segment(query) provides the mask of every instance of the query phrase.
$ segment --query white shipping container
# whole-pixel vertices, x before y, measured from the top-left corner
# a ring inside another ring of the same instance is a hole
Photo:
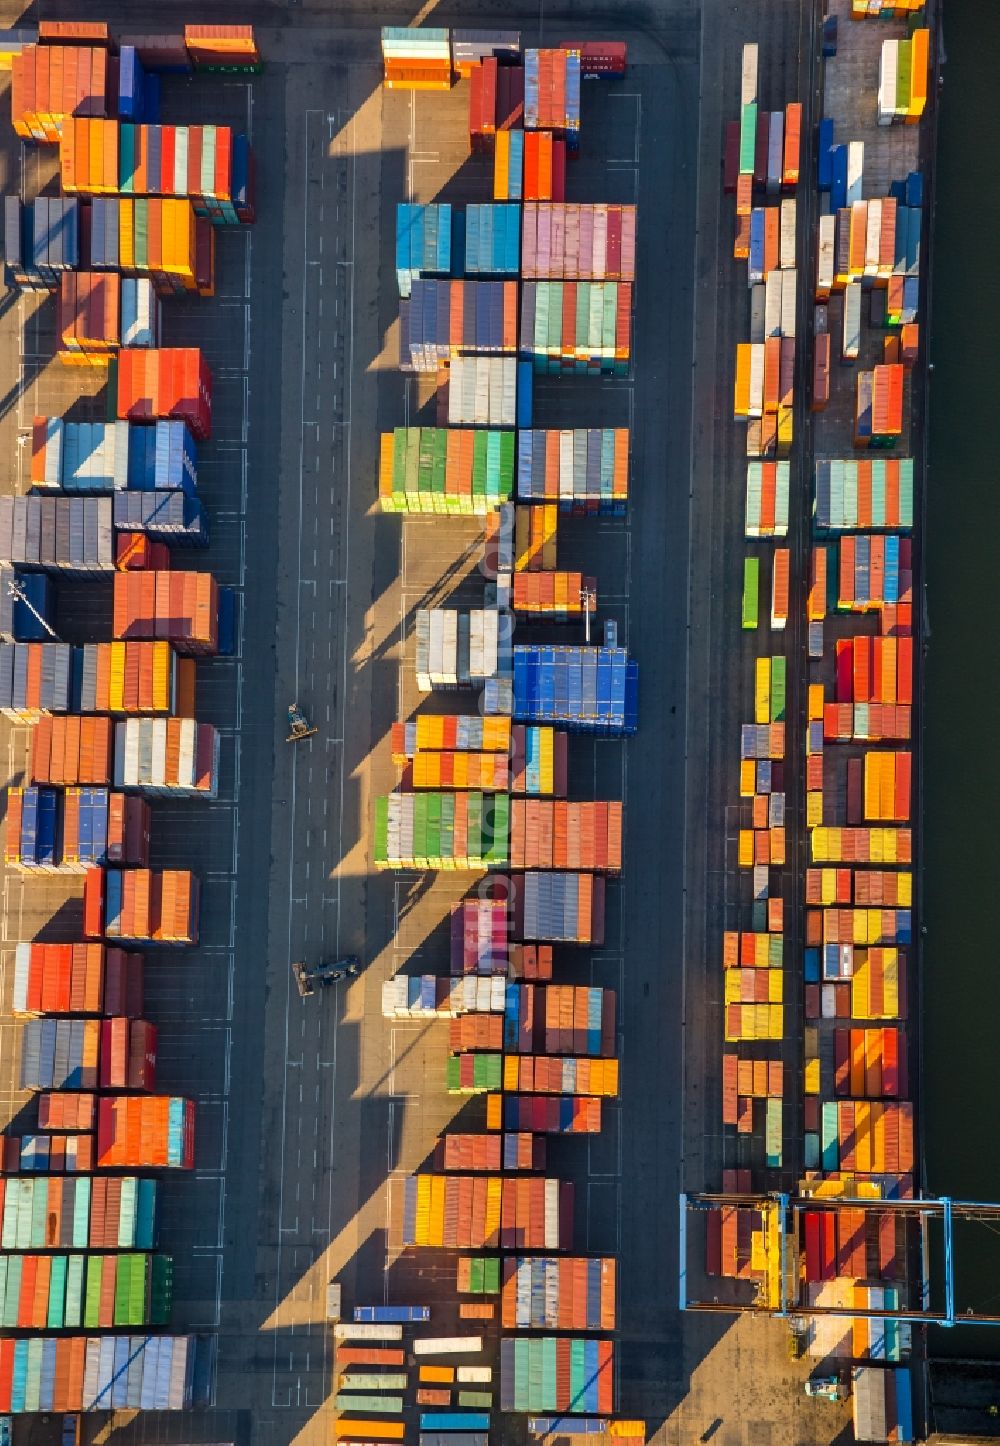
[[[748,416],[752,418],[761,418],[763,410],[763,396],[764,360],[765,348],[763,344],[751,345],[750,362],[750,391]]]
[[[458,1384],[490,1384],[492,1377],[491,1367],[473,1366],[457,1366],[456,1375]]]
[[[864,276],[875,277],[878,273],[881,236],[882,200],[873,198],[868,201],[867,212]]]
[[[883,126],[891,125],[896,115],[897,93],[897,78],[899,47],[899,39],[885,40],[881,49],[878,97],[878,125]]]
[[[780,208],[779,237],[779,265],[781,269],[793,269],[796,264],[796,199],[786,198],[781,201]]]
[[[403,1336],[402,1324],[342,1322],[334,1324],[334,1339],[338,1341],[379,1341],[390,1342],[401,1341]],[[419,1354],[417,1347],[418,1343],[414,1341],[414,1352]]]
[[[782,272],[770,272],[765,279],[765,298],[764,339],[781,336],[781,326]]]
[[[786,537],[788,530],[790,479],[790,462],[786,460],[779,460],[776,466],[775,536]]]
[[[861,328],[862,287],[860,282],[851,282],[845,287],[844,296],[842,344],[842,353],[845,360],[852,361],[858,358],[860,346]]]
[[[423,1337],[414,1339],[412,1346],[414,1356],[429,1356],[459,1354],[474,1354],[482,1351],[483,1343],[481,1336],[458,1336],[456,1337]],[[400,1330],[400,1335],[392,1337],[382,1337],[382,1339],[401,1339],[401,1328],[396,1328]]]
[[[794,338],[796,333],[797,271],[792,269],[780,272],[781,282],[781,335],[787,337]]]
[[[757,99],[758,55],[758,45],[754,43],[748,43],[743,46],[742,59],[741,88],[741,106],[755,103]]]
[[[835,256],[835,240],[836,218],[832,213],[819,218],[816,296],[821,299],[828,297],[834,282]]]
[[[851,205],[856,201],[862,200],[864,157],[864,143],[859,141],[848,142],[847,187],[847,206]]]

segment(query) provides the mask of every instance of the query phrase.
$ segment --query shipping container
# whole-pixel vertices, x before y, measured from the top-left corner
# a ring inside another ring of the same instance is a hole
[[[144,1331],[138,1335],[72,1336],[32,1336],[0,1341],[0,1411],[11,1414],[108,1411],[113,1408],[180,1411],[192,1407],[197,1337],[152,1335]]]
[[[574,1188],[571,1183],[542,1177],[520,1177],[441,1175],[420,1174],[406,1178],[404,1186],[403,1219],[403,1245],[423,1245],[463,1249],[511,1249],[519,1245],[525,1249],[566,1250],[572,1246]]]
[[[637,729],[638,666],[623,649],[594,646],[515,646],[513,650],[514,716],[518,721],[562,723],[572,731],[599,733],[609,736],[631,735]]]
[[[501,1295],[501,1321],[504,1329],[524,1329],[582,1331],[611,1331],[616,1327],[616,1272],[614,1258],[542,1257],[504,1259]]]
[[[195,1109],[193,1102],[178,1097],[129,1095],[131,1096],[103,1097],[98,1101],[97,1150],[95,1163],[99,1169],[159,1168],[192,1168],[194,1161],[194,1131]]]
[[[631,353],[632,284],[624,282],[527,281],[522,286],[520,334],[520,354],[531,359],[536,371],[556,375],[561,372],[627,375]]]
[[[483,430],[465,431],[436,428],[398,428],[382,435],[379,468],[379,500],[382,511],[474,515],[482,515],[513,496],[514,438],[510,433]]]
[[[913,525],[914,462],[912,458],[889,458],[875,457],[870,460],[840,459],[816,461],[814,516],[816,528],[823,531],[878,529],[909,530]]]
[[[549,130],[564,136],[570,149],[575,150],[579,146],[581,59],[580,51],[572,49],[529,49],[524,52],[525,90],[524,129],[529,130]]]
[[[374,839],[375,868],[400,868],[410,867],[482,870],[507,863],[509,854],[509,794],[427,792],[418,794],[393,794],[375,800]]]
[[[566,1336],[560,1337],[502,1338],[501,1343],[500,1374],[501,1409],[506,1411],[611,1414],[614,1398],[614,1348],[611,1340]]]
[[[446,275],[452,271],[452,208],[450,204],[419,205],[412,203],[399,203],[396,209],[396,270],[400,298],[410,298],[412,281],[428,275]]]
[[[403,26],[382,28],[381,39],[384,75],[383,82],[386,89],[445,91],[451,89],[452,79],[451,45],[448,29],[430,27],[420,28]]]
[[[510,670],[509,627],[501,637],[499,613],[493,609],[460,610],[453,608],[417,609],[415,670],[417,687],[421,692],[480,686],[499,671],[506,673]]]
[[[114,580],[113,633],[120,640],[158,639],[168,641],[179,654],[214,655],[219,647],[220,592],[214,578],[208,573],[157,571],[116,572]]]
[[[555,502],[563,512],[623,515],[627,504],[629,463],[629,431],[620,429],[531,430],[518,432],[517,477],[517,498],[523,502]]]
[[[635,276],[636,206],[623,205],[580,205],[526,203],[522,208],[522,275],[525,280],[611,280],[634,282]]]
[[[119,418],[132,421],[151,421],[161,418],[174,418],[186,423],[195,437],[203,441],[211,436],[212,376],[199,348],[149,349],[123,347],[118,355],[117,414]]]
[[[193,945],[198,943],[200,884],[197,876],[185,870],[116,869],[88,870],[85,884],[85,921],[89,902],[96,911],[98,901],[103,903],[103,931],[107,938],[171,945]]]
[[[33,495],[0,498],[0,563],[36,570],[81,576],[113,570],[114,554],[111,499],[87,497],[53,497]]]

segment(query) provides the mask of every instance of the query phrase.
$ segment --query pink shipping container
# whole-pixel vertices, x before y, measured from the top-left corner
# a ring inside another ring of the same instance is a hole
[[[590,205],[526,202],[522,208],[522,276],[526,279],[612,280],[635,281],[636,206],[632,205]]]

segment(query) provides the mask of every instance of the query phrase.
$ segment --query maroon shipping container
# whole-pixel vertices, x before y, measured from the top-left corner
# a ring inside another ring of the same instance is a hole
[[[105,955],[104,993],[104,1008],[108,1014],[137,1018],[142,1014],[144,1003],[144,956],[108,946]]]
[[[767,177],[770,113],[758,107],[757,116],[755,151],[753,175],[753,181],[755,185],[762,186],[766,183]]]
[[[156,1045],[156,1027],[145,1021],[119,1017],[102,1020],[99,1071],[99,1085],[101,1090],[140,1090],[151,1092],[155,1087]]]

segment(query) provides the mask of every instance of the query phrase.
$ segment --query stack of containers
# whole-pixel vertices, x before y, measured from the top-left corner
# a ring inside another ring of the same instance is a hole
[[[386,89],[449,91],[452,84],[452,67],[450,37],[448,29],[387,26],[381,29],[381,42],[383,61],[383,82]]]
[[[249,25],[211,25],[185,24],[183,35],[185,47],[196,71],[250,73],[257,73],[261,67],[261,58],[255,39],[253,27]]]
[[[521,885],[514,895],[514,934],[519,940],[561,942],[599,945],[603,943],[604,925],[605,886],[603,876],[586,873],[549,872],[526,872],[521,878]]]
[[[560,49],[526,49],[525,54],[525,95],[524,128],[528,130],[547,130],[558,134],[565,139],[570,150],[579,148],[581,59],[580,50]]]
[[[593,429],[554,431],[532,430],[518,432],[517,498],[525,502],[557,502],[563,512],[624,515],[628,496],[629,434],[627,429]]]
[[[501,899],[465,900],[452,908],[450,927],[450,974],[456,978],[471,975],[486,976],[505,976],[509,966],[508,937],[508,913],[506,901]]]
[[[913,528],[913,510],[914,463],[912,458],[876,458],[869,460],[816,460],[814,520],[818,531],[835,531],[880,528],[897,530]]]
[[[190,200],[181,198],[96,196],[90,203],[90,264],[94,269],[111,268],[148,275],[158,294],[166,296],[196,291],[210,296],[214,285],[214,232],[208,219],[197,216]]]
[[[636,207],[632,205],[594,205],[525,203],[522,208],[522,275],[525,279],[614,280],[633,282],[635,278]]]
[[[504,1074],[503,1087],[505,1091],[526,1094],[573,1096],[581,1095],[612,1098],[617,1096],[619,1088],[619,1061],[583,1058],[553,1058],[509,1055],[504,1058]]]
[[[448,375],[448,427],[465,425],[512,428],[516,425],[517,361],[515,357],[479,356],[457,356],[452,360]]]
[[[156,1336],[145,1333],[136,1335],[80,1336],[35,1336],[0,1339],[0,1412],[9,1413],[107,1411],[113,1408],[184,1411],[192,1405],[196,1338],[192,1336]]]
[[[497,57],[490,55],[470,67],[469,116],[469,130],[470,146],[474,152],[488,152],[494,148],[497,137],[511,135],[522,126],[524,105],[524,72],[520,65],[499,64]]]
[[[515,354],[517,350],[517,282],[491,282],[417,280],[412,283],[409,303],[401,303],[401,313],[406,319],[402,327],[408,346],[408,357],[400,360],[414,371],[434,371],[466,352]]]
[[[601,1101],[599,1097],[566,1098],[549,1096],[508,1095],[503,1099],[503,1121],[506,1129],[541,1134],[555,1133],[560,1134],[599,1133],[601,1129]]]
[[[186,422],[195,437],[203,441],[211,436],[211,411],[212,377],[207,364],[198,348],[152,349],[123,348],[119,354],[117,413],[119,418],[132,421],[151,421],[161,418],[173,418]]]
[[[195,442],[183,421],[157,421],[154,426],[139,426],[124,422],[68,423],[57,417],[34,417],[32,435],[31,480],[33,486],[60,488],[67,491],[111,491],[132,487],[148,491],[179,487],[193,495],[197,484],[197,456]]]
[[[221,126],[176,126],[138,125],[77,117],[65,126],[60,141],[60,169],[62,188],[67,194],[122,196],[161,196],[189,198],[197,215],[206,217],[215,225],[234,225],[254,221],[254,162],[247,138]]]
[[[613,1258],[549,1257],[510,1257],[502,1263],[501,1318],[504,1329],[521,1329],[583,1331],[612,1331],[617,1325],[615,1262]]]
[[[598,733],[608,736],[630,736],[637,729],[638,666],[623,649],[592,646],[550,646],[516,645],[513,650],[514,688],[514,716],[518,721],[559,723],[574,731]]]
[[[60,361],[69,364],[106,366],[112,353],[116,352],[121,342],[121,279],[117,273],[85,272],[67,272],[61,276],[57,313],[57,332],[61,345],[57,353]]]
[[[63,643],[31,642],[0,645],[0,711],[14,721],[33,723],[44,713],[69,711],[72,701],[72,674],[74,649]],[[24,586],[36,575],[22,574],[18,586]]]
[[[4,859],[8,866],[24,871],[85,873],[89,867],[111,862],[145,865],[148,861],[149,824],[148,811],[142,800],[129,799],[100,788],[68,788],[61,794],[49,788],[9,788]]]
[[[13,58],[11,69],[11,117],[15,133],[24,139],[57,144],[74,117],[105,117],[108,113],[107,97],[108,93],[109,54],[103,46],[71,45],[37,45],[26,47]]]
[[[617,282],[528,281],[522,287],[520,343],[521,355],[532,360],[535,371],[557,375],[564,371],[624,376],[628,374],[630,360],[632,289],[631,283]]]
[[[115,787],[142,789],[145,793],[213,798],[217,797],[220,743],[218,730],[212,724],[200,724],[191,718],[131,718],[115,724],[113,776]]]
[[[379,470],[379,500],[382,511],[466,515],[481,515],[499,506],[513,495],[514,437],[510,433],[482,430],[469,431],[414,427],[381,434]]]
[[[182,572],[139,571],[114,573],[113,632],[117,640],[164,639],[172,643],[178,653],[213,656],[219,649],[219,589],[211,574]]]
[[[169,1257],[124,1253],[113,1255],[35,1255],[13,1254],[0,1259],[0,1320],[33,1329],[102,1329],[167,1324],[172,1293],[172,1262]]]
[[[909,124],[915,124],[923,114],[927,101],[929,66],[929,29],[921,27],[911,30],[909,38],[883,41],[880,57],[878,94],[878,122],[880,126],[887,126],[900,119]]]
[[[493,193],[494,201],[532,201],[561,202],[565,201],[566,140],[554,137],[550,131],[528,130],[499,130],[495,138]]]
[[[53,944],[33,942],[16,945],[12,1012],[19,1017],[62,1013],[103,1014],[137,1017],[142,1013],[143,993],[143,957],[97,943]]]
[[[33,722],[46,713],[174,713],[185,717],[192,716],[194,701],[194,669],[192,660],[179,658],[168,642],[144,642],[89,644],[76,647],[58,643],[18,643],[0,646],[0,712],[16,721]],[[21,586],[36,576],[28,574]]]
[[[612,1340],[575,1336],[509,1337],[501,1340],[500,1404],[502,1410],[534,1413],[545,1412],[607,1416],[614,1410],[614,1351]]]
[[[514,799],[512,804],[510,851],[512,867],[516,869],[549,869],[590,870],[619,873],[622,865],[622,803],[575,803],[538,799]]]
[[[85,879],[84,908],[84,929],[87,936],[138,942],[188,946],[198,944],[200,885],[198,878],[187,870],[109,869],[89,869]]]
[[[156,1181],[127,1176],[115,1179],[43,1177],[0,1180],[0,1246],[4,1251],[52,1249],[101,1249],[152,1250],[157,1242],[158,1186]]]
[[[416,617],[416,683],[420,691],[480,686],[506,668],[509,645],[501,643],[499,635],[499,614],[493,609],[462,610],[445,608],[418,609]]]
[[[96,498],[55,498],[30,495],[0,498],[0,563],[72,575],[85,575],[113,570],[114,555],[111,500]]]
[[[96,1144],[96,1164],[99,1169],[170,1168],[192,1169],[193,1165],[195,1108],[193,1102],[179,1097],[150,1095],[131,1095],[99,1098]]]
[[[533,1054],[537,1049],[549,1055],[571,1055],[601,1057],[613,1057],[615,1052],[615,996],[613,991],[577,986],[506,983],[503,1027],[504,1048],[508,1053]]]
[[[412,203],[398,203],[396,210],[396,266],[397,282],[400,298],[410,298],[412,281],[428,275],[448,275],[452,268],[452,208],[449,203],[425,205]]]
[[[513,606],[515,613],[549,622],[564,622],[582,618],[585,612],[595,613],[597,609],[596,579],[576,572],[517,571],[513,577]]]
[[[430,792],[418,794],[395,793],[375,800],[374,859],[375,868],[467,869],[477,871],[505,864],[508,860],[510,798],[506,793],[485,794],[481,792],[453,793]]]
[[[463,1249],[512,1249],[519,1243],[525,1249],[564,1250],[572,1247],[574,1190],[572,1183],[541,1177],[514,1179],[491,1176],[473,1176],[420,1174],[406,1178],[404,1187],[403,1244],[409,1246],[432,1246]]]
[[[457,29],[451,32],[451,44],[453,64],[458,75],[464,78],[470,77],[478,63],[490,57],[515,67],[521,59],[521,37],[519,31],[464,29]]]
[[[40,197],[24,205],[17,196],[5,196],[3,200],[4,214],[3,254],[5,276],[11,286],[49,292],[56,290],[63,272],[77,268],[81,261],[79,203],[73,198]]]
[[[31,783],[37,785],[109,787],[111,783],[111,756],[112,730],[111,719],[104,717],[81,717],[74,715],[43,715],[38,721],[32,737],[29,774]]]
[[[474,204],[466,207],[464,264],[466,273],[474,275],[518,275],[520,268],[520,243],[521,207],[516,204]]]

